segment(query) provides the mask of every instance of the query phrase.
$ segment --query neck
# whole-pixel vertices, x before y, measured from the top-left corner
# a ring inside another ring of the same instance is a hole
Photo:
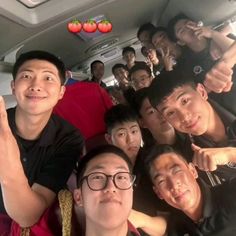
[[[203,211],[203,198],[201,194],[201,191],[199,185],[198,186],[198,191],[199,193],[195,203],[192,208],[185,210],[183,210],[184,213],[195,222],[197,222],[201,219]]]
[[[154,138],[158,144],[167,144],[172,145],[174,144],[176,140],[176,136],[175,131],[174,129],[171,129],[165,132],[166,133],[156,134],[152,134]]]
[[[115,228],[110,229],[102,227],[102,226],[86,223],[86,231],[85,236],[119,236],[126,236],[128,231],[128,226],[127,222],[122,223],[124,224],[118,226]],[[104,224],[106,223],[105,221]]]
[[[34,116],[30,114],[27,114],[24,112],[18,107],[16,108],[15,121],[17,130],[17,134],[21,137],[27,140],[36,140],[40,135],[42,131],[48,122],[49,119],[51,115],[51,111],[46,114],[40,115],[36,115]]]
[[[131,69],[135,64],[135,62],[131,62],[127,63],[128,70],[129,69]]]
[[[205,136],[217,143],[222,142],[224,142],[227,138],[225,128],[223,123],[220,117],[219,116],[211,106],[210,116],[210,120],[209,118],[208,125],[209,125],[208,129],[204,135]]]
[[[196,40],[196,41],[192,43],[187,45],[192,51],[197,53],[203,51],[207,46],[207,40],[205,39],[201,39],[203,40]]]

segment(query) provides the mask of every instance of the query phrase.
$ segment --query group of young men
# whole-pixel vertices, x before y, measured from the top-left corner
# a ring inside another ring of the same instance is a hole
[[[77,205],[83,208],[85,222],[85,236],[108,235],[124,236],[129,235],[140,235],[136,228],[141,228],[143,232],[149,235],[228,235],[234,235],[236,228],[234,222],[236,217],[235,188],[236,161],[235,132],[235,116],[212,100],[208,100],[209,91],[228,92],[233,88],[232,67],[236,62],[236,43],[225,51],[219,62],[206,75],[204,85],[193,79],[191,75],[178,67],[167,70],[154,79],[147,69],[148,76],[137,76],[143,80],[137,83],[133,112],[129,106],[120,104],[113,107],[104,115],[107,128],[106,140],[111,145],[101,146],[88,152],[83,158],[84,140],[78,129],[52,113],[54,107],[64,94],[65,69],[62,61],[50,53],[39,51],[33,51],[20,55],[13,68],[12,91],[17,101],[17,106],[6,111],[3,98],[0,98],[0,180],[1,187],[0,202],[0,235],[8,234],[11,227],[13,236],[12,221],[15,227],[28,228],[36,235],[40,235],[34,228],[46,211],[54,202],[59,191],[64,188],[71,173],[77,166],[77,188],[74,193],[74,198]],[[192,30],[199,39],[204,33],[189,20],[176,31],[177,36],[184,30]],[[143,141],[140,126],[148,128],[154,141],[148,148]],[[168,37],[162,31],[161,35],[153,31],[152,43],[160,48],[160,39]],[[179,51],[169,46],[166,52],[161,49],[169,61],[171,52],[177,56]],[[137,73],[135,67],[145,66],[137,63],[131,68],[127,65],[132,77]],[[170,215],[156,215],[161,211],[160,205],[170,212]],[[150,41],[150,35],[146,34],[142,42]],[[211,32],[210,37],[218,39],[219,35]],[[164,200],[167,204],[160,203],[157,197]]]

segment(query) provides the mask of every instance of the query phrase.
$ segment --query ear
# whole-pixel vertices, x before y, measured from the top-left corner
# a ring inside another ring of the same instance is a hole
[[[196,90],[201,96],[204,100],[207,100],[208,99],[208,95],[206,90],[203,84],[199,83],[198,82],[196,89]]]
[[[66,90],[66,87],[63,85],[62,85],[60,90],[59,99],[59,100],[62,99]]]
[[[138,122],[141,128],[147,128],[145,125],[145,123],[141,117],[140,119],[139,117]]]
[[[10,86],[11,86],[12,94],[15,95],[15,82],[16,81],[12,80]]]
[[[177,44],[181,46],[185,46],[186,45],[183,41],[179,40],[178,39]]]
[[[189,163],[188,166],[189,169],[194,178],[197,179],[198,177],[198,173],[193,163]]]
[[[158,197],[162,200],[163,200],[163,198],[161,194],[155,185],[154,187],[153,185],[153,190]]]
[[[107,133],[105,135],[105,140],[106,140],[108,144],[113,144],[112,141],[111,135]]]
[[[83,206],[83,202],[81,189],[79,188],[80,189],[75,189],[73,193],[74,200],[77,205],[79,206]]]

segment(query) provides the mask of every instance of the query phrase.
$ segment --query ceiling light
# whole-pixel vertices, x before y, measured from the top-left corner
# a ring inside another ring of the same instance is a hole
[[[24,5],[29,8],[34,8],[50,0],[17,0]]]

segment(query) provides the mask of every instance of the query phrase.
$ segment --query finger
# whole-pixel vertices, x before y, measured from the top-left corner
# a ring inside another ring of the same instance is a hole
[[[234,82],[228,82],[223,90],[223,92],[229,92],[231,90],[233,83]]]
[[[213,171],[217,169],[217,167],[216,162],[212,159],[214,158],[209,158],[208,161],[208,169],[209,171]]]
[[[169,46],[168,48],[167,46],[166,55],[169,56],[170,52]]]
[[[201,150],[201,148],[195,144],[193,143],[191,144],[192,150],[197,152]]]
[[[0,132],[3,132],[9,130],[9,128],[7,116],[5,104],[4,100],[2,96],[0,96]]]
[[[165,56],[164,52],[162,48],[159,48],[159,50],[163,59],[164,55]]]
[[[222,81],[220,81],[216,79],[214,80],[205,80],[204,82],[204,86],[211,90],[212,91],[214,91],[216,93],[221,93],[226,86],[228,84]]]

